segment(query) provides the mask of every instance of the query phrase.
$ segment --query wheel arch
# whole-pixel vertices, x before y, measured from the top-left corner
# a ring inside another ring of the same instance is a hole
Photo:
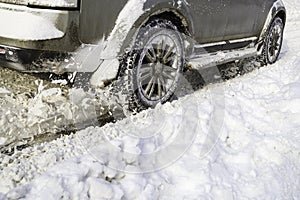
[[[151,21],[157,19],[165,19],[171,21],[178,29],[182,33],[187,37],[191,37],[194,32],[194,27],[192,19],[189,10],[188,5],[183,4],[179,7],[175,4],[166,1],[166,2],[159,3],[153,6],[145,4],[144,10],[146,11],[136,20],[128,34],[120,50],[119,55],[122,56],[126,52],[128,48],[131,48],[136,37],[139,31],[139,29],[146,25]]]

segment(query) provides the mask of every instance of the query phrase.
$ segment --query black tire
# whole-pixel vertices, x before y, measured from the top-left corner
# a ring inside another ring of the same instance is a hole
[[[271,64],[275,63],[278,59],[281,49],[283,40],[283,36],[284,26],[282,19],[278,17],[275,17],[270,26],[268,30],[267,34],[265,38],[264,44],[263,55],[263,60],[264,64]]]
[[[119,83],[122,83],[124,92],[127,98],[128,109],[132,111],[139,111],[150,107],[154,107],[159,103],[165,103],[171,99],[178,85],[179,78],[182,72],[184,64],[184,47],[182,38],[175,25],[170,21],[162,19],[158,19],[150,22],[140,29],[135,41],[133,49],[126,55],[121,63],[121,70],[119,79]]]

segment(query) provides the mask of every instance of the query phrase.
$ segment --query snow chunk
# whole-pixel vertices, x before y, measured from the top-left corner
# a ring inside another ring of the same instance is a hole
[[[6,95],[11,94],[11,92],[5,88],[0,88],[0,97],[4,97]]]
[[[0,146],[5,144],[7,140],[7,138],[1,137],[0,138]]]
[[[89,191],[90,192],[88,192],[91,199],[112,199],[114,191],[113,190],[111,186],[111,184],[100,179],[93,178],[89,178],[87,181],[90,186]]]

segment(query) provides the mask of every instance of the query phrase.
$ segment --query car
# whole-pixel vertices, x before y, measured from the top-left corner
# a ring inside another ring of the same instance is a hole
[[[115,0],[0,0],[0,15],[1,19],[0,42],[0,65],[25,72],[41,73],[45,72],[58,73],[92,73],[89,82],[92,87],[106,87],[116,80],[120,80],[121,88],[127,96],[128,104],[130,109],[145,109],[170,100],[179,84],[180,73],[188,66],[197,70],[253,56],[260,57],[264,63],[269,64],[276,62],[280,53],[283,39],[283,33],[286,21],[286,10],[282,0]]]

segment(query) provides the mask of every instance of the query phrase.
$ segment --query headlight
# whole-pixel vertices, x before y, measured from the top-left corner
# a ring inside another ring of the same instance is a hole
[[[28,1],[28,5],[40,6],[51,7],[55,7],[72,8],[76,8],[78,5],[78,0],[26,0]]]

